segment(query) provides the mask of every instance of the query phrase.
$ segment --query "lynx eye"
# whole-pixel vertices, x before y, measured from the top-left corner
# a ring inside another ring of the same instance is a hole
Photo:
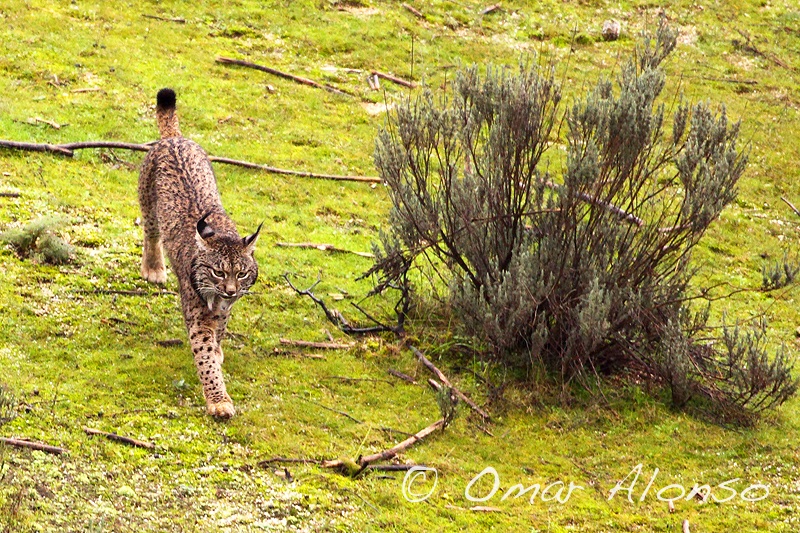
[[[241,271],[236,274],[237,279],[242,280],[248,277],[249,275],[249,273],[244,271]]]
[[[214,269],[212,269],[212,274],[215,278],[222,279],[225,277],[225,273],[222,271]]]

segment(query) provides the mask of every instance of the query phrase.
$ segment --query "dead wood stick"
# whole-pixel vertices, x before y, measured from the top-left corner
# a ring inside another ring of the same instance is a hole
[[[320,174],[309,172],[282,169],[265,165],[236,160],[222,157],[210,156],[209,158],[212,162],[216,162],[248,168],[260,170],[275,174],[288,175],[319,179],[375,183],[382,183],[381,179],[377,177]]]
[[[414,468],[427,468],[426,465],[412,464],[369,464],[366,468],[370,470],[388,472],[395,472],[399,471],[401,472],[410,470]]]
[[[490,14],[500,9],[502,4],[498,3],[493,5],[492,5],[485,8],[480,12],[481,15],[485,15]]]
[[[401,6],[411,13],[417,17],[421,19],[425,19],[426,18],[424,14],[412,6],[404,2]]]
[[[153,15],[147,14],[142,14],[142,17],[147,18],[158,20],[178,23],[185,24],[186,20],[182,18],[170,18]]]
[[[48,125],[55,129],[61,129],[62,126],[63,125],[59,124],[54,121],[45,119],[37,116],[32,119],[35,122],[43,123]],[[68,124],[64,124],[63,126],[65,126]]]
[[[86,141],[82,142],[78,142],[68,143],[57,145],[71,151],[80,149],[93,148],[114,148],[125,149],[135,151],[149,151],[153,143],[142,144],[112,141]]]
[[[122,295],[131,296],[153,296],[176,295],[178,294],[173,291],[169,291],[165,290],[159,291],[133,290],[122,290],[100,289],[96,289],[92,291],[82,290],[77,292],[88,294]]]
[[[84,432],[89,435],[99,435],[115,441],[125,443],[133,446],[152,450],[155,449],[155,444],[148,442],[138,440],[130,437],[119,435],[120,434],[106,432],[91,428],[83,427]]]
[[[21,196],[21,194],[20,193],[12,192],[0,192],[0,197],[17,198]]]
[[[463,401],[483,418],[487,420],[491,419],[488,413],[482,409],[461,391],[453,386],[447,377],[429,360],[425,356],[422,352],[415,347],[410,345],[409,347],[420,362],[436,375],[443,384],[448,387]]]
[[[410,376],[406,374],[396,370],[392,369],[388,369],[387,372],[391,375],[408,382],[412,384],[416,384],[417,382]]]
[[[626,221],[634,224],[640,227],[644,225],[644,221],[640,218],[610,203],[601,200],[586,193],[578,192],[576,195],[579,199],[596,206],[600,207],[617,215],[622,219]],[[564,187],[555,183],[549,181],[545,181],[541,183],[546,187],[553,190],[559,191],[564,189]]]
[[[346,343],[324,342],[319,342],[296,340],[281,338],[280,343],[284,345],[306,347],[318,349],[347,349],[353,347],[356,343]]]
[[[416,84],[412,82],[389,74],[374,70],[372,72],[373,75],[378,77],[409,88],[415,88]]]
[[[343,411],[328,407],[312,400],[306,399],[307,398],[297,397],[302,401],[304,401],[340,415],[344,416],[349,419],[358,424],[362,424],[364,422],[360,420]]]
[[[257,466],[264,468],[274,463],[290,463],[313,464],[319,464],[323,461],[318,460],[303,458],[289,458],[278,456],[268,459],[257,462]]]
[[[300,243],[277,242],[275,246],[284,247],[291,247],[311,249],[315,249],[323,251],[328,251],[340,253],[348,253],[368,258],[374,258],[374,254],[363,252],[353,251],[336,247],[329,244],[319,244],[306,242]]]
[[[60,447],[48,445],[43,443],[12,438],[4,438],[0,437],[0,443],[12,446],[32,449],[54,454],[59,454],[68,453],[68,450]]]
[[[69,157],[74,157],[74,150],[92,148],[114,148],[138,151],[149,151],[152,143],[141,144],[109,141],[96,141],[78,142],[56,145],[44,143],[32,143],[4,140],[0,140],[0,148],[7,148],[28,151],[47,152]],[[210,156],[209,161],[260,170],[275,174],[296,176],[316,179],[320,179],[374,183],[379,183],[383,181],[378,177],[322,174],[309,172],[284,169],[222,157]]]
[[[327,84],[323,84],[310,79],[283,72],[279,70],[250,62],[241,60],[223,57],[217,57],[216,62],[224,64],[232,64],[255,69],[286,79],[302,84],[344,95],[353,96],[351,93]]]
[[[59,145],[21,142],[4,140],[0,140],[0,147],[21,150],[43,152],[49,152],[68,157],[73,157],[73,152]]]
[[[443,427],[445,422],[445,419],[440,419],[393,447],[378,453],[366,456],[363,456],[358,459],[357,463],[362,469],[366,468],[369,464],[379,461],[391,459],[426,437],[435,431]],[[322,466],[325,468],[340,468],[346,465],[344,460],[332,460],[330,461],[323,461]]]
[[[789,200],[782,196],[779,198],[788,205],[794,212],[796,214],[800,217],[800,210],[797,209]]]
[[[324,360],[325,356],[318,354],[309,354],[302,352],[293,351],[287,350],[281,350],[278,348],[274,348],[273,354],[278,356],[283,355],[295,357],[309,358],[313,359]]]
[[[81,88],[75,89],[70,92],[74,93],[78,93],[93,92],[101,91],[103,90],[99,87],[91,87],[87,88]]]

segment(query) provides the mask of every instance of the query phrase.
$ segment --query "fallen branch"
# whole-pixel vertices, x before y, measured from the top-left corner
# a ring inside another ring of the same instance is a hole
[[[286,355],[296,357],[310,358],[313,359],[324,360],[325,356],[318,354],[307,354],[307,353],[288,350],[281,350],[276,348],[272,351],[276,355]]]
[[[113,148],[137,151],[149,151],[153,143],[142,144],[108,141],[94,141],[78,142],[54,145],[46,143],[34,143],[0,140],[0,148],[6,148],[27,151],[46,152],[69,157],[74,157],[74,150],[93,148]],[[260,170],[270,173],[282,175],[289,175],[317,179],[374,183],[382,183],[381,179],[377,177],[322,174],[278,168],[270,166],[227,158],[214,156],[209,156],[209,161],[225,164]]]
[[[374,258],[374,254],[363,252],[353,251],[336,247],[329,244],[319,244],[304,242],[306,243],[299,243],[277,242],[275,246],[284,247],[291,247],[311,249],[315,249],[323,251],[328,251],[340,253],[348,253],[368,258]]]
[[[800,210],[797,209],[789,200],[782,196],[779,198],[788,205],[794,212],[796,214],[800,217]]]
[[[344,333],[349,335],[362,334],[368,334],[387,331],[397,332],[392,328],[388,328],[382,325],[367,327],[355,327],[350,324],[338,310],[328,308],[326,304],[311,291],[322,281],[319,276],[316,282],[307,289],[301,290],[294,286],[289,279],[288,274],[284,274],[284,278],[290,287],[298,294],[302,296],[307,296],[322,309],[325,314],[327,319],[335,325]]]
[[[412,6],[404,2],[401,6],[411,13],[417,17],[421,19],[425,19],[426,18],[424,14]]]
[[[491,419],[488,413],[482,409],[461,391],[453,386],[449,380],[431,361],[427,359],[423,353],[413,346],[409,345],[409,347],[414,354],[423,365],[427,367],[431,372],[435,374],[442,383],[449,388],[463,401],[483,418],[487,420]]]
[[[327,377],[320,378],[320,380],[335,380],[345,382],[362,382],[385,383],[394,386],[394,382],[386,379],[376,378],[363,378],[344,376],[329,376]]]
[[[296,340],[281,338],[280,343],[284,345],[296,346],[320,349],[348,349],[353,347],[356,343],[346,343],[324,342],[319,342]]]
[[[389,374],[394,376],[407,382],[412,384],[416,384],[417,382],[410,376],[406,374],[396,370],[392,369],[388,369],[387,371]]]
[[[21,196],[21,194],[16,192],[0,192],[0,197],[17,198]]]
[[[60,129],[64,126],[68,125],[66,124],[62,125],[57,123],[54,121],[48,120],[38,116],[31,119],[35,122],[43,123],[48,125],[55,129],[59,130]]]
[[[170,18],[153,15],[147,14],[142,14],[142,17],[147,18],[163,21],[185,24],[186,20],[182,18]]]
[[[98,87],[90,87],[86,88],[81,88],[75,89],[70,92],[74,93],[78,93],[95,92],[102,91],[102,88]]]
[[[68,453],[68,450],[60,447],[48,445],[43,443],[12,438],[4,438],[0,437],[0,443],[12,446],[32,449],[45,452],[47,453],[58,454]]]
[[[65,156],[68,157],[73,157],[73,152],[59,145],[20,142],[4,140],[0,140],[0,147],[28,151],[47,152]]]
[[[482,15],[487,15],[495,12],[501,9],[501,5],[502,4],[499,3],[492,5],[485,8],[479,13]]]
[[[381,179],[377,177],[321,174],[309,172],[282,169],[265,165],[236,160],[222,157],[210,156],[209,159],[214,162],[261,170],[271,173],[283,175],[288,175],[318,179],[361,182],[372,183],[382,183]]]
[[[155,342],[160,346],[165,347],[182,346],[184,344],[183,340],[179,339],[168,339],[164,340],[160,340]]]
[[[390,459],[407,449],[437,430],[444,426],[445,420],[440,419],[393,447],[378,453],[366,456],[359,457],[355,464],[361,468],[355,475],[361,472],[371,464],[376,462]],[[321,465],[325,468],[332,468],[341,469],[347,466],[347,462],[343,460],[333,460],[331,461],[323,461]]]
[[[640,218],[610,203],[601,200],[583,192],[578,192],[576,196],[583,201],[602,208],[615,214],[625,221],[632,223],[640,227],[644,225],[644,221]],[[549,189],[558,191],[564,189],[564,187],[555,183],[548,181],[543,181],[542,184]]]
[[[258,467],[265,468],[274,463],[290,463],[313,464],[320,464],[323,462],[321,460],[317,460],[302,458],[288,458],[277,456],[269,459],[263,460],[256,463]]]
[[[392,82],[396,84],[404,86],[410,88],[416,88],[416,84],[412,82],[389,74],[374,70],[372,72],[373,76],[376,76]]]
[[[223,57],[217,57],[216,62],[224,64],[232,64],[255,69],[286,79],[302,84],[344,95],[353,96],[353,94],[343,90],[327,84],[323,84],[310,79],[283,72],[276,69],[241,60]]]
[[[362,424],[364,422],[360,420],[343,411],[328,407],[312,400],[306,399],[307,398],[297,397],[302,401],[304,401],[340,415],[344,416],[349,419],[358,424]]]
[[[155,449],[155,444],[120,435],[115,433],[110,433],[86,427],[82,427],[84,432],[89,435],[99,435],[115,441],[125,443],[133,446],[152,450]]]
[[[159,291],[133,290],[122,290],[100,289],[95,289],[91,291],[85,290],[78,291],[79,293],[86,294],[122,295],[129,296],[154,296],[177,295],[177,293],[173,291],[169,291],[165,290]]]
[[[703,76],[701,79],[712,81],[727,83],[731,83],[743,85],[757,85],[759,81],[753,80],[742,80],[731,78],[723,78]]]

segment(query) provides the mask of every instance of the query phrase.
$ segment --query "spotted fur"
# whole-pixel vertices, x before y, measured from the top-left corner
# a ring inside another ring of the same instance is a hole
[[[152,146],[143,163],[139,180],[139,197],[144,229],[144,240],[141,273],[148,282],[162,284],[166,282],[165,251],[179,284],[182,309],[198,374],[202,385],[208,413],[221,418],[235,415],[233,403],[226,390],[221,369],[224,357],[221,345],[233,303],[246,293],[257,279],[258,269],[254,256],[254,248],[261,226],[251,236],[241,237],[222,206],[215,179],[208,157],[200,145],[181,136],[176,113],[175,94],[170,88],[158,92],[156,111],[161,140]]]

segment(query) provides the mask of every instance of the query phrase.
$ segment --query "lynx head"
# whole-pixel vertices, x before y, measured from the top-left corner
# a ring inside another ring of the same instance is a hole
[[[197,253],[192,268],[192,276],[194,288],[212,311],[217,304],[223,310],[229,309],[237,299],[244,295],[255,282],[258,275],[258,267],[254,257],[254,248],[262,225],[252,234],[243,238],[237,235],[219,234],[205,221],[210,212],[198,219],[196,237]]]

